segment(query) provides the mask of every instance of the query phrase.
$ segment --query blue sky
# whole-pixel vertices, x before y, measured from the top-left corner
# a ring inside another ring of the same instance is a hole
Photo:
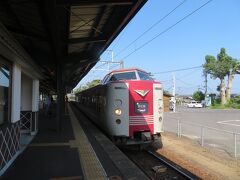
[[[240,18],[240,0],[214,0],[198,11],[174,27],[131,55],[128,55],[154,37],[208,1],[206,0],[187,0],[176,10],[170,15],[124,51],[119,53],[123,49],[150,27],[178,5],[185,0],[149,0],[109,47],[108,50],[112,50],[115,55],[113,60],[118,61],[123,60],[125,67],[138,67],[154,74],[154,77],[164,85],[164,89],[171,91],[172,84],[172,73],[165,73],[157,74],[155,73],[185,68],[189,68],[202,65],[205,61],[205,56],[207,54],[216,56],[221,48],[224,47],[229,55],[240,60],[240,24],[238,22]],[[198,68],[185,71],[181,71],[175,72],[176,78],[176,91],[180,94],[190,94],[199,89],[203,88],[203,84],[204,79],[202,75],[202,68]],[[91,71],[79,84],[83,84],[94,79],[98,78],[102,79],[107,72],[105,71]],[[208,92],[216,92],[216,87],[219,83],[219,80],[213,80],[208,77]],[[235,77],[233,87],[233,93],[240,93],[240,75]],[[101,56],[101,60],[111,60],[111,53],[107,51]],[[97,68],[100,64],[99,62],[96,66]],[[107,69],[107,66],[102,67]]]
[[[0,70],[0,86],[7,87],[9,87],[9,80]],[[3,68],[1,69],[4,70],[9,76],[9,72]]]

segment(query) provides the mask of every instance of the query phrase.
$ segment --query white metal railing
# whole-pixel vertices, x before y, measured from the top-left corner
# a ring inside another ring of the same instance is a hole
[[[178,137],[182,137],[183,133],[182,129],[182,125],[190,125],[195,127],[199,127],[201,129],[200,138],[200,142],[201,146],[204,146],[205,144],[205,134],[207,130],[212,130],[226,134],[228,134],[232,135],[233,139],[233,145],[232,143],[233,151],[233,155],[236,159],[237,158],[239,154],[238,153],[237,140],[237,136],[240,136],[240,133],[236,132],[229,131],[215,128],[211,127],[209,127],[198,124],[186,122],[181,122],[181,120],[177,119],[177,133]]]
[[[21,124],[20,123],[21,131],[22,132],[29,133],[31,132],[32,122],[32,112],[30,111],[24,111],[20,113],[20,118],[21,116],[20,120]]]
[[[0,173],[1,171],[1,170],[12,158],[20,148],[20,140],[19,142],[20,134],[20,128],[19,124],[15,124],[17,125],[12,125],[3,130],[0,130],[0,139],[2,140],[0,143]]]

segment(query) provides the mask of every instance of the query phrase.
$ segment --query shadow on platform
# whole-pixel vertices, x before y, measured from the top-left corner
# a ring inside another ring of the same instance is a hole
[[[29,180],[44,180],[50,179],[54,180],[67,179],[83,179],[83,175],[79,158],[78,149],[70,147],[69,141],[75,139],[74,136],[69,116],[65,115],[62,121],[62,131],[58,133],[56,126],[56,119],[55,114],[47,115],[46,116],[43,112],[39,114],[39,132],[30,144],[23,153],[19,155],[19,156],[1,178],[1,179],[6,180],[20,179]]]

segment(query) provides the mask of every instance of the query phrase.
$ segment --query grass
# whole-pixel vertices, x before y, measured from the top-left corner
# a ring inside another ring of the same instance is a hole
[[[226,103],[225,105],[221,105],[220,99],[215,99],[213,102],[213,106],[212,104],[211,109],[240,109],[240,96],[233,98]]]

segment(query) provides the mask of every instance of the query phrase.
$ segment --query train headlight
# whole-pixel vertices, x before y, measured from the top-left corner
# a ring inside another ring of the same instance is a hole
[[[114,114],[120,116],[122,114],[122,110],[119,108],[117,110],[116,108],[114,112],[116,113]]]

